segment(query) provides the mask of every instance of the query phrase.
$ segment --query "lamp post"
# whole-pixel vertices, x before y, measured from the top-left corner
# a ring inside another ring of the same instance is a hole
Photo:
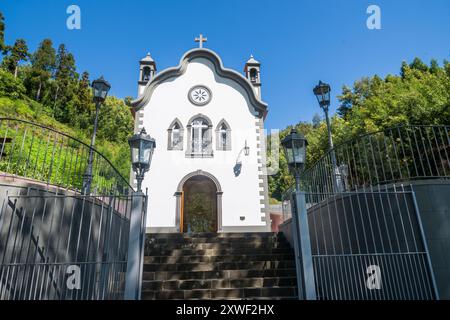
[[[93,148],[95,144],[98,122],[98,117],[100,106],[104,102],[111,87],[109,83],[102,77],[92,82],[93,96],[93,100],[96,105],[96,111],[94,123],[94,129],[93,134],[91,140],[88,163],[87,169],[83,177],[83,182],[82,193],[86,195],[90,194],[90,192],[92,181],[93,152]]]
[[[297,279],[299,299],[316,300],[315,278],[314,273],[310,238],[307,214],[306,201],[306,197],[305,192],[301,191],[301,173],[303,172],[306,160],[306,155],[307,141],[302,134],[297,133],[296,129],[292,129],[290,133],[281,141],[289,168],[290,172],[294,175],[296,182],[296,189],[292,196],[291,200],[294,205],[292,215],[292,233],[294,241],[294,245],[296,264]]]
[[[125,293],[124,298],[127,300],[139,300],[141,295],[141,288],[143,267],[145,236],[145,232],[147,197],[142,191],[142,183],[145,173],[149,170],[154,150],[156,146],[155,140],[149,136],[143,128],[139,133],[132,136],[128,141],[130,146],[132,167],[137,179],[137,191],[133,194],[130,221],[130,230],[128,246],[127,271],[126,276]]]
[[[324,110],[327,128],[328,133],[328,137],[329,147],[332,165],[333,186],[333,190],[337,192],[337,184],[336,177],[338,168],[337,167],[336,159],[332,137],[331,123],[329,117],[330,95],[331,89],[330,85],[320,81],[318,85],[314,87],[313,92],[316,97],[320,107]]]
[[[156,146],[155,140],[146,133],[145,128],[143,128],[140,133],[133,135],[128,141],[130,146],[131,152],[131,159],[133,170],[136,174],[137,186],[137,192],[142,192],[141,187],[142,183],[145,173],[149,170],[152,157],[154,149]]]

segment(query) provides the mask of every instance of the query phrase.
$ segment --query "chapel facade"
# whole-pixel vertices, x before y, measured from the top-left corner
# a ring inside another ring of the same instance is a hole
[[[142,186],[143,190],[148,190],[147,232],[154,233],[193,232],[261,232],[270,230],[264,125],[269,107],[261,99],[260,63],[252,56],[245,64],[243,73],[225,68],[218,54],[201,46],[190,50],[183,55],[178,66],[167,69],[157,73],[156,62],[149,54],[141,60],[138,85],[138,98],[131,103],[135,113],[135,133],[144,128],[156,141],[156,147],[149,172],[145,176]],[[132,177],[132,185],[137,182]]]

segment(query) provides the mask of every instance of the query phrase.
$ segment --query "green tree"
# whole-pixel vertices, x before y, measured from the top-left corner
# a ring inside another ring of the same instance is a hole
[[[0,51],[1,53],[4,49],[5,44],[4,42],[4,38],[5,26],[4,17],[1,11],[0,14]]]
[[[422,72],[426,72],[429,71],[429,67],[420,59],[416,57],[410,65],[410,68],[418,70]]]
[[[99,115],[98,135],[100,139],[116,142],[126,142],[130,134],[133,130],[133,118],[129,108],[124,102],[123,100],[113,97],[108,97],[101,107]]]
[[[31,58],[32,68],[30,73],[30,77],[27,82],[27,88],[30,95],[35,97],[36,101],[40,101],[42,96],[42,92],[46,85],[48,81],[51,77],[55,67],[56,61],[55,49],[53,47],[52,41],[49,39],[44,39],[40,44],[38,48]],[[33,95],[34,91],[36,93]]]
[[[68,105],[73,99],[76,89],[78,77],[76,73],[75,59],[72,54],[67,51],[65,45],[61,44],[58,49],[56,57],[54,80],[51,87],[51,100],[47,103],[53,107],[55,118],[65,123],[68,123],[70,119],[70,113],[68,109]]]
[[[72,115],[70,118],[70,123],[75,126],[79,127],[83,129],[89,128],[92,124],[92,112],[95,107],[92,101],[91,89],[90,88],[89,73],[85,71],[82,74],[81,78],[78,82],[75,94],[73,98],[74,102],[72,111]]]
[[[365,133],[373,132],[400,125],[417,124],[450,124],[450,64],[445,60],[442,68],[434,59],[429,66],[416,57],[411,64],[403,62],[400,71],[400,75],[388,75],[383,79],[377,76],[363,78],[357,81],[351,86],[344,86],[339,97],[340,105],[337,115],[331,118],[333,137],[336,146],[337,145]],[[327,152],[328,148],[326,125],[322,121],[319,125],[300,123],[296,125],[297,130],[305,135],[308,141],[307,167],[311,166]],[[269,177],[269,189],[271,196],[279,200],[282,194],[292,183],[284,155],[280,152],[280,170],[277,175]],[[291,126],[280,132],[280,139],[289,133]]]
[[[9,55],[4,58],[2,64],[8,71],[14,74],[14,78],[17,78],[19,63],[22,61],[27,61],[29,53],[28,52],[28,48],[26,43],[24,39],[17,39],[14,44],[9,50]]]
[[[1,68],[0,69],[0,97],[6,97],[14,99],[22,99],[25,93],[25,88],[22,83],[19,79],[14,78],[12,74]]]

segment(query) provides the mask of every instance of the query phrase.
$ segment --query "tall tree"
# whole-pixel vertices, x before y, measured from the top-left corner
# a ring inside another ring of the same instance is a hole
[[[70,110],[72,115],[70,121],[73,125],[84,129],[92,127],[92,119],[91,114],[94,108],[94,106],[91,95],[89,76],[89,73],[85,71],[82,74],[81,78],[78,82],[74,97],[74,102],[73,109]]]
[[[3,51],[4,49],[4,36],[5,26],[4,17],[1,11],[0,14],[0,51]]]
[[[32,64],[31,81],[32,84],[37,83],[37,88],[35,98],[38,102],[40,100],[43,87],[50,78],[51,77],[55,67],[56,59],[55,49],[53,48],[51,39],[44,39],[41,43],[36,51],[32,56],[31,60]]]
[[[87,113],[90,111],[92,103],[91,93],[90,86],[89,73],[86,71],[84,71],[78,84],[77,93],[77,97],[79,101],[79,105],[78,112],[81,113]]]
[[[58,52],[56,56],[56,60],[54,80],[54,84],[52,90],[52,102],[55,115],[56,118],[65,122],[69,121],[68,103],[71,101],[76,89],[76,81],[78,77],[76,73],[75,60],[72,54],[67,51],[65,45],[61,44],[58,49]]]
[[[26,43],[24,39],[16,39],[14,46],[11,47],[9,51],[9,56],[5,57],[2,63],[8,71],[14,74],[14,78],[17,78],[19,62],[28,60],[29,53],[28,52],[28,48]]]

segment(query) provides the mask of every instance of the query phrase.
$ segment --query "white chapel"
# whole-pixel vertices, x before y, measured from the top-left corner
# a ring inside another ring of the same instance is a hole
[[[157,72],[156,62],[149,54],[140,61],[140,72],[138,84],[138,98],[131,102],[135,113],[135,133],[144,128],[157,141],[150,169],[145,176],[142,186],[143,190],[148,190],[147,233],[240,232],[253,232],[270,231],[267,177],[265,170],[266,154],[264,123],[269,107],[261,99],[260,64],[252,55],[244,66],[244,73],[225,68],[218,54],[202,46],[206,39],[202,35],[196,39],[200,46],[185,53],[177,66]]]

